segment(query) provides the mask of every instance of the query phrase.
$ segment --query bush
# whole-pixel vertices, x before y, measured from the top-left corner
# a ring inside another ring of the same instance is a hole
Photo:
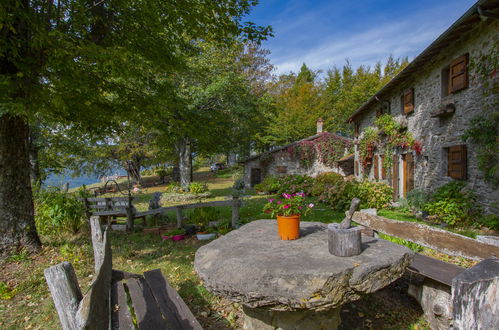
[[[62,192],[57,189],[47,189],[36,192],[34,196],[35,212],[35,221],[38,232],[44,235],[53,235],[62,232],[66,232],[77,233],[81,228],[84,223],[85,216],[83,203],[77,199],[74,195]]]
[[[287,175],[278,178],[278,183],[279,183],[277,191],[278,194],[286,193],[293,194],[300,192],[308,192],[312,187],[314,183],[314,178],[304,175]]]
[[[322,185],[324,189],[322,193],[318,196],[319,200],[331,206],[333,209],[342,211],[348,208],[353,198],[356,197],[361,200],[361,208],[373,208],[380,209],[385,208],[390,204],[393,192],[393,189],[389,186],[381,182],[377,182],[366,180],[359,182],[352,180],[341,179],[330,176],[327,180],[332,183]],[[322,187],[318,185],[315,191],[318,192]]]
[[[484,216],[480,218],[479,217],[478,223],[493,230],[499,230],[499,216],[491,214],[489,215]]]
[[[325,172],[318,175],[315,179],[311,188],[308,192],[309,195],[316,196],[321,196],[325,192],[328,187],[332,186],[336,186],[344,181],[344,177],[338,173],[330,172]]]
[[[261,183],[254,186],[255,190],[259,191],[266,192],[273,194],[276,193],[279,189],[280,182],[278,177],[272,176],[268,175],[270,176],[265,177],[263,181]]]
[[[191,182],[189,186],[189,192],[193,194],[198,195],[204,193],[208,191],[208,187],[205,183],[195,182]]]
[[[356,196],[361,200],[361,208],[371,208],[382,209],[388,207],[392,199],[393,192],[393,188],[382,182],[378,182],[366,180],[357,183],[355,189]]]
[[[213,221],[217,221],[219,217],[219,212],[216,208],[212,207],[202,207],[200,208],[196,208],[191,214],[189,218],[191,222],[203,227],[204,226],[208,226],[209,222]]]
[[[425,204],[428,203],[429,199],[429,194],[423,191],[417,189],[413,189],[407,193],[406,200],[407,198],[407,203],[409,207],[412,211],[422,211]]]
[[[430,202],[424,205],[423,209],[429,212],[430,215],[437,216],[439,220],[444,222],[450,225],[463,224],[471,220],[473,216],[479,213],[475,204],[475,197],[473,193],[464,189],[466,184],[464,182],[454,181],[439,187],[432,196]]]
[[[169,184],[166,187],[164,192],[167,193],[172,193],[179,194],[184,193],[183,189],[182,188],[178,182],[173,182]]]

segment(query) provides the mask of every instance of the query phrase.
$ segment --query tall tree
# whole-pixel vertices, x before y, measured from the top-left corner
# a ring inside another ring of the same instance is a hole
[[[170,73],[182,66],[186,52],[193,51],[192,39],[228,41],[243,32],[247,38],[260,39],[270,32],[269,27],[258,27],[251,23],[243,24],[242,19],[257,2],[252,0],[218,1],[187,0],[180,2],[156,0],[129,1],[123,0],[98,1],[87,0],[5,0],[0,3],[0,182],[0,253],[22,245],[33,252],[41,246],[35,229],[29,171],[28,142],[30,117],[73,125],[83,131],[94,131],[130,119],[142,120],[158,106],[158,95],[174,94]]]

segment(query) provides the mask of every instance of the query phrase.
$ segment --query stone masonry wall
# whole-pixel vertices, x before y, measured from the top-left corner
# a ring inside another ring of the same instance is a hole
[[[481,80],[474,65],[478,56],[488,53],[491,47],[495,47],[499,39],[499,22],[495,20],[489,20],[478,24],[469,32],[451,46],[444,50],[429,64],[422,70],[418,70],[411,81],[407,81],[390,92],[389,96],[382,99],[390,101],[390,114],[399,120],[403,117],[407,117],[408,129],[416,139],[421,141],[423,145],[422,154],[414,157],[415,163],[414,183],[415,188],[433,192],[437,187],[454,180],[447,176],[447,160],[444,148],[451,146],[464,144],[461,138],[471,119],[477,116],[497,109],[499,95],[490,94],[485,96]],[[483,173],[478,169],[476,148],[471,144],[467,142],[467,186],[477,194],[481,203],[488,212],[497,214],[499,205],[498,199],[499,193],[498,189],[484,180]],[[452,60],[466,53],[470,54],[468,70],[469,83],[468,88],[442,98],[442,69],[449,65]],[[404,116],[400,100],[403,90],[414,87],[414,100],[415,108],[413,113]],[[430,114],[437,110],[443,101],[455,103],[455,113],[447,119],[434,118]],[[360,125],[361,130],[368,126],[374,125],[375,113],[375,106],[373,106],[356,120]],[[373,179],[373,166],[368,176]],[[356,162],[359,158],[356,147]]]
[[[299,159],[295,159],[286,152],[277,152],[272,154],[273,158],[267,165],[262,164],[259,158],[246,162],[244,168],[244,180],[246,189],[251,187],[251,168],[260,168],[262,171],[262,179],[269,175],[277,176],[295,174],[302,175],[306,175],[314,177],[323,172],[333,172],[338,173],[344,176],[352,174],[351,170],[352,166],[347,164],[342,167],[338,166],[333,167],[329,167],[316,159],[310,167],[305,167],[301,165]],[[278,168],[285,165],[286,169],[286,173],[280,173]]]

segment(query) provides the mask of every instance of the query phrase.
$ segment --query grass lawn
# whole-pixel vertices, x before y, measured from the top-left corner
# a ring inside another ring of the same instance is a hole
[[[43,269],[66,260],[71,262],[75,268],[83,293],[87,290],[91,282],[93,273],[93,256],[88,227],[78,235],[44,238],[44,249],[39,255],[31,256],[21,253],[0,262],[0,329],[60,329],[59,321],[43,275]],[[219,329],[242,328],[242,309],[240,305],[212,295],[203,286],[193,269],[194,256],[197,249],[205,243],[192,238],[180,242],[164,241],[159,237],[144,234],[139,230],[131,234],[117,231],[111,233],[113,256],[113,268],[126,271],[140,273],[149,270],[159,268],[184,299],[202,325],[207,329]],[[427,329],[421,310],[416,302],[403,293],[408,284],[402,279],[388,287],[355,302],[345,305],[342,310],[343,329],[370,328],[399,329]],[[195,181],[207,182],[212,196],[204,201],[223,200],[230,195],[233,179],[226,173],[217,177],[204,168],[195,174]],[[250,193],[243,198],[243,204],[240,213],[242,223],[269,217],[261,211],[269,196]],[[343,212],[335,212],[328,207],[311,199],[317,205],[311,212],[302,218],[303,221],[338,222],[344,217]],[[166,185],[144,188],[136,197],[137,209],[147,209],[147,202],[155,191],[164,191]],[[231,207],[220,207],[220,219],[231,219]],[[162,221],[173,226],[176,215],[170,211]],[[436,255],[447,261],[460,262],[443,255]],[[400,215],[393,214],[389,217],[395,217]],[[188,219],[190,212],[185,212]]]

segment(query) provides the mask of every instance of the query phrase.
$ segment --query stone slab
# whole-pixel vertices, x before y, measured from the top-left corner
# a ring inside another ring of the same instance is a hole
[[[359,255],[351,257],[337,257],[329,253],[328,244],[327,225],[319,222],[302,222],[300,226],[301,239],[284,242],[278,238],[276,220],[256,220],[200,248],[196,253],[194,267],[207,289],[216,294],[246,305],[252,308],[262,307],[278,311],[288,311],[304,309],[310,309],[318,311],[336,308],[350,301],[358,299],[363,294],[376,291],[386,286],[401,276],[413,258],[414,252],[407,248],[384,240],[362,236],[363,251]]]

